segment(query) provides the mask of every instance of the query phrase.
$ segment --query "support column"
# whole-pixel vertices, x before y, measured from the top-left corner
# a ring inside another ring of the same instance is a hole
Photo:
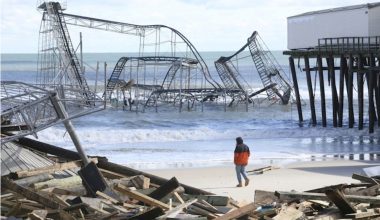
[[[324,88],[324,79],[323,74],[322,59],[320,55],[318,55],[317,58],[318,67],[319,77],[320,89],[321,103],[322,121],[322,126],[325,127],[327,126],[326,113],[325,93]]]
[[[339,115],[338,126],[341,127],[342,127],[343,123],[343,117],[344,99],[344,87],[345,73],[347,70],[347,62],[345,57],[342,53],[340,60],[340,69],[339,94],[339,104],[338,117]]]
[[[363,77],[363,62],[362,57],[363,56],[359,55],[358,60],[358,70],[357,75],[358,93],[358,114],[359,120],[358,129],[361,130],[363,129],[363,115],[364,103],[363,82],[364,84]]]
[[[351,53],[349,56],[349,60],[348,77],[347,87],[348,105],[349,123],[349,128],[353,128],[354,123],[354,119],[353,100],[353,57]]]
[[[377,84],[376,89],[375,97],[376,101],[377,117],[378,126],[380,129],[380,70],[379,70],[376,75],[377,75],[375,84]],[[378,68],[380,69],[380,56],[377,57],[378,63]]]
[[[316,120],[315,103],[315,98],[313,92],[313,88],[311,76],[310,70],[309,59],[309,58],[306,54],[304,57],[306,75],[307,79],[307,82],[309,97],[311,114],[312,122],[313,127],[314,126],[316,126]]]
[[[338,123],[337,117],[338,113],[338,104],[339,106],[337,91],[336,87],[335,70],[334,59],[332,55],[331,54],[328,58],[328,66],[331,84],[332,96],[333,117],[333,126],[336,127],[337,127]]]
[[[375,113],[373,97],[374,99],[374,85],[375,73],[376,73],[374,69],[375,67],[375,58],[372,52],[370,55],[370,68],[368,82],[369,87],[368,88],[369,109],[369,133],[373,133],[374,131]]]
[[[303,122],[303,117],[301,104],[299,91],[298,84],[295,67],[294,62],[293,56],[292,58],[290,55],[289,60],[289,65],[290,65],[293,82],[295,93],[296,98],[297,106],[299,121],[299,122]]]

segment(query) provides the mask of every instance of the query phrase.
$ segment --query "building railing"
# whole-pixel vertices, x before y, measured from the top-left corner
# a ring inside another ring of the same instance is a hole
[[[380,52],[380,36],[372,36],[370,37],[348,37],[328,38],[324,38],[318,39],[318,45],[317,49],[321,52],[337,52],[341,53],[354,52]]]

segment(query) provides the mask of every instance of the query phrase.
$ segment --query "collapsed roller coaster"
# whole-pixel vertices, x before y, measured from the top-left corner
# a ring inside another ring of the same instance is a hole
[[[88,106],[93,106],[100,97],[113,103],[122,103],[123,107],[128,106],[130,110],[144,110],[149,107],[170,104],[181,106],[186,99],[190,110],[195,102],[203,102],[207,100],[216,100],[222,96],[225,100],[227,96],[232,100],[231,105],[235,99],[240,101],[249,100],[260,92],[266,91],[269,99],[273,100],[276,96],[280,98],[285,105],[289,99],[291,86],[281,75],[284,74],[273,63],[274,57],[267,56],[267,52],[263,52],[263,47],[258,40],[257,33],[251,36],[247,44],[235,54],[229,57],[223,57],[215,62],[220,79],[218,81],[214,79],[201,55],[193,45],[184,35],[174,28],[163,25],[138,25],[64,13],[65,5],[58,2],[41,1],[38,7],[43,13],[40,31],[38,70],[37,83],[43,87],[53,87],[62,92],[58,93],[63,97],[67,97],[66,91],[71,91],[70,96],[84,100]],[[121,57],[117,62],[107,82],[102,95],[95,94],[87,82],[84,72],[83,62],[78,56],[70,37],[68,25],[77,26],[135,36],[139,38],[138,57]],[[250,50],[252,57],[264,86],[264,88],[254,92],[252,88],[231,66],[231,59],[239,54],[247,46]]]

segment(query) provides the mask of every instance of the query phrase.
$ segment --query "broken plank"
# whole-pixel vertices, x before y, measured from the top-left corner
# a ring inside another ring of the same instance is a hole
[[[117,179],[126,178],[127,176],[111,171],[104,169],[99,168],[100,171],[104,177],[111,179]]]
[[[105,199],[113,203],[113,204],[117,204],[120,203],[119,201],[104,193],[99,191],[97,191],[96,194],[98,196],[101,198]]]
[[[208,203],[207,201],[203,200],[199,200],[199,204],[200,203],[205,206],[209,208],[209,209],[214,211],[216,213],[223,213],[215,207]]]
[[[234,210],[227,213],[222,216],[216,218],[215,220],[228,220],[238,218],[248,214],[256,209],[258,207],[253,203],[251,203]]]
[[[73,186],[83,185],[82,184],[82,180],[80,176],[73,176],[69,177],[60,179],[54,179],[43,182],[36,183],[32,184],[32,188],[36,189],[40,189],[53,187],[64,188],[70,188]]]
[[[326,190],[325,194],[326,194],[329,199],[329,200],[333,202],[343,214],[348,214],[357,212],[356,211],[356,210],[349,202],[341,192],[337,189],[329,189],[331,190]]]
[[[36,192],[34,192],[31,190],[25,187],[18,185],[7,178],[6,177],[2,177],[1,179],[2,187],[4,187],[18,194],[23,196],[28,199],[39,202],[40,203],[47,207],[54,209],[58,209],[60,206],[59,204],[52,200],[43,196]]]
[[[182,204],[184,204],[185,203],[181,196],[176,192],[173,192],[174,197]]]
[[[117,184],[114,189],[132,198],[147,204],[152,206],[156,206],[161,208],[165,210],[169,210],[169,206],[168,205],[150,197],[138,192],[130,190],[129,188],[124,186],[120,184]]]
[[[247,171],[245,172],[250,173],[257,173],[261,174],[266,171],[277,169],[280,169],[277,167],[271,166],[267,166],[265,167],[259,168]]]
[[[16,172],[10,174],[12,178],[20,178],[25,177],[32,176],[45,173],[45,174],[52,173],[59,171],[77,168],[80,168],[82,165],[82,161],[80,160],[76,160],[78,161],[74,161],[62,163],[56,163],[53,165],[41,168],[38,168],[30,170],[24,170]],[[97,158],[91,158],[91,162],[92,161],[95,163],[97,163]]]
[[[164,211],[159,207],[155,207],[145,212],[134,216],[127,219],[133,220],[150,219],[155,219],[160,216],[164,214]]]
[[[178,214],[185,208],[189,206],[197,201],[197,199],[193,199],[189,201],[188,201],[185,203],[179,205],[174,208],[173,208],[165,213],[166,214],[162,216],[161,215],[159,219],[165,219],[169,217],[174,217]]]
[[[213,219],[219,216],[202,208],[198,207],[194,205],[195,203],[193,204],[186,209],[187,214],[188,213],[193,214],[204,216],[205,216],[209,219]]]
[[[25,178],[14,180],[15,183],[22,186],[28,186],[37,182],[41,182],[50,180],[54,178],[51,174],[47,173],[43,173],[38,175],[30,176]]]
[[[352,192],[353,195],[370,196],[376,196],[380,194],[380,185],[373,185],[373,186],[366,188],[360,189],[354,192]]]
[[[214,207],[206,202],[208,205],[205,204],[200,202],[200,201],[195,203],[192,205],[202,209],[214,214],[215,213],[220,213],[219,210]]]
[[[188,196],[190,198],[197,198],[201,200],[202,199],[206,201],[210,204],[214,206],[227,206],[230,202],[230,198],[226,196],[210,195],[185,195]]]
[[[352,178],[358,180],[362,182],[374,184],[378,184],[380,183],[373,178],[357,174],[354,173],[352,176]]]
[[[281,199],[288,200],[296,199],[313,200],[322,200],[327,201],[328,197],[324,194],[320,193],[316,193],[296,192],[292,192],[276,191],[275,193],[277,197]],[[363,196],[351,195],[346,195],[345,197],[348,201],[353,202],[363,203],[380,204],[380,198],[378,197]]]
[[[131,181],[136,188],[139,189],[148,189],[150,185],[150,179],[142,175],[138,175],[134,177],[131,180]]]
[[[81,196],[86,194],[86,192],[84,188],[85,187],[80,187],[82,188],[83,188],[83,189],[82,193],[75,192],[67,189],[57,188],[53,187],[55,188],[52,188],[51,193],[57,194],[60,195],[68,195],[77,196]]]
[[[375,210],[366,210],[368,211],[355,213],[348,214],[345,216],[356,219],[367,218],[372,219],[374,217],[380,216],[380,213],[378,212],[373,211]]]
[[[48,213],[48,211],[46,210],[36,210],[32,211],[32,212],[28,214],[28,217],[32,220],[42,220],[46,219],[46,217]]]
[[[278,198],[276,197],[274,192],[270,191],[259,190],[255,190],[254,199],[255,204],[270,204],[278,201]]]
[[[150,192],[149,197],[154,198],[152,199],[160,200],[170,193],[172,192],[180,186],[179,182],[178,181],[175,177],[172,177],[171,179],[163,184],[158,188],[151,193]]]

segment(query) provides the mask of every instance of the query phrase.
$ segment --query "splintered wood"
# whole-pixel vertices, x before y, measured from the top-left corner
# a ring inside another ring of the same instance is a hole
[[[238,207],[229,197],[215,195],[196,188],[180,184],[175,177],[167,180],[140,172],[126,167],[121,167],[120,173],[105,168],[108,162],[103,162],[103,167],[99,170],[103,176],[108,186],[105,191],[97,191],[93,194],[88,192],[80,176],[71,171],[63,175],[65,171],[79,169],[82,161],[69,161],[51,166],[25,171],[19,171],[2,177],[1,206],[2,216],[20,218],[39,219],[157,219],[230,219],[246,216],[256,208],[254,205]],[[92,160],[97,162],[96,158]]]
[[[379,187],[380,177],[368,177],[356,174],[353,174],[352,178],[358,180],[362,181],[362,183],[352,184],[341,184],[314,189],[304,192],[299,192],[293,191],[289,192],[279,191],[274,192],[255,190],[255,204],[260,207],[250,215],[260,219],[271,219],[282,220],[295,219],[293,220],[314,219],[326,220],[329,219],[380,219],[380,194]]]

